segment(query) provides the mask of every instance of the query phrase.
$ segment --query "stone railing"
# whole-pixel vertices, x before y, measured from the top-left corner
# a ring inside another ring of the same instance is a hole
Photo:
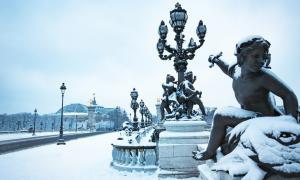
[[[130,171],[130,172],[135,171],[149,172],[153,172],[157,170],[157,160],[156,143],[148,141],[151,133],[151,131],[149,134],[149,130],[145,130],[144,132],[140,132],[131,136],[126,136],[115,141],[112,145],[113,146],[112,155],[113,159],[111,163],[112,167],[113,167],[119,170]]]

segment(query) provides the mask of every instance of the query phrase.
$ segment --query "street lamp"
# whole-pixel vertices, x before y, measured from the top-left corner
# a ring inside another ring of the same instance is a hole
[[[34,117],[33,128],[33,132],[32,136],[35,136],[35,130],[36,118],[37,114],[37,110],[35,107],[34,113]]]
[[[43,128],[43,122],[41,120],[40,125],[40,129],[42,132]]]
[[[131,92],[130,95],[132,99],[131,102],[131,108],[132,108],[134,112],[133,123],[133,131],[138,131],[139,127],[138,126],[138,119],[136,115],[136,111],[139,107],[139,104],[137,103],[138,93],[134,87],[132,92],[131,90]]]
[[[140,106],[141,120],[141,128],[145,128],[144,118],[145,104],[143,100],[141,100],[139,104]]]
[[[77,115],[75,115],[76,122],[75,131],[76,133],[77,131]]]
[[[164,21],[161,21],[158,31],[160,37],[157,44],[157,50],[159,54],[160,59],[165,60],[169,60],[174,59],[174,65],[175,69],[178,74],[178,86],[184,79],[184,73],[187,68],[187,60],[192,60],[195,55],[195,51],[200,48],[203,44],[205,40],[204,39],[206,32],[206,27],[200,19],[196,32],[199,39],[200,44],[198,46],[192,37],[189,42],[188,47],[184,49],[182,46],[185,37],[182,33],[184,29],[186,22],[188,18],[186,10],[181,8],[181,4],[177,3],[174,10],[170,11],[170,24],[176,34],[174,39],[177,44],[176,48],[173,48],[169,45],[167,45],[167,41],[166,39],[168,31],[167,25],[165,25]],[[164,56],[165,49],[169,54]]]
[[[63,101],[64,95],[66,88],[65,84],[63,82],[60,88],[62,95],[62,101],[61,116],[60,131],[59,138],[57,144],[58,145],[65,145],[66,143],[64,142],[63,135]]]

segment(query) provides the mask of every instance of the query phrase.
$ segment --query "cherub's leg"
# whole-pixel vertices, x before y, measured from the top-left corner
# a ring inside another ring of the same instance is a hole
[[[205,115],[206,115],[205,108],[200,98],[195,97],[194,99],[193,97],[193,102],[199,106],[199,110],[200,109],[202,114]]]
[[[161,120],[164,119],[165,115],[165,108],[167,112],[169,115],[171,112],[171,110],[168,103],[164,100],[161,102],[160,108],[161,116]]]
[[[186,110],[187,114],[187,117],[190,118],[191,118],[193,108],[194,102],[192,101],[188,101],[187,103],[186,101],[187,112]]]
[[[254,118],[255,114],[246,116],[238,117],[234,114],[231,115],[226,112],[227,113],[215,113],[214,117],[213,118],[213,122],[210,136],[208,144],[207,149],[199,154],[195,155],[195,158],[199,160],[206,160],[212,158],[216,153],[216,151],[221,144],[225,137],[226,133],[226,129],[228,126],[233,127],[242,122],[249,119]],[[234,109],[237,111],[243,111],[245,110],[238,109]]]
[[[171,109],[170,109],[169,105],[166,105],[165,110],[166,108],[167,113],[170,114],[171,113]]]
[[[199,100],[198,104],[201,111],[203,115],[206,115],[205,109],[203,104],[201,100],[199,98]]]

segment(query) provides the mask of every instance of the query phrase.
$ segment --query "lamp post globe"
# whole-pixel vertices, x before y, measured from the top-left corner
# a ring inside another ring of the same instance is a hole
[[[63,138],[63,104],[64,94],[66,90],[66,87],[64,83],[63,82],[60,88],[62,96],[62,101],[61,116],[61,120],[60,127],[59,138],[57,144],[58,145],[64,145],[66,144]]]
[[[185,9],[182,9],[181,5],[177,2],[174,10],[170,11],[170,20],[169,22],[173,29],[177,34],[180,34],[183,30],[185,26],[186,22],[188,18],[187,13]]]

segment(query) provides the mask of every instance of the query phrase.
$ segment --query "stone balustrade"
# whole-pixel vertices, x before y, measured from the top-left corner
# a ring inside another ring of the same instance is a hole
[[[135,171],[149,172],[153,172],[157,170],[157,160],[156,143],[149,141],[149,136],[146,134],[151,134],[151,130],[145,129],[145,131],[134,134],[131,136],[126,136],[117,140],[112,144],[113,148],[112,153],[112,159],[111,166],[119,170],[130,171],[130,172]]]

